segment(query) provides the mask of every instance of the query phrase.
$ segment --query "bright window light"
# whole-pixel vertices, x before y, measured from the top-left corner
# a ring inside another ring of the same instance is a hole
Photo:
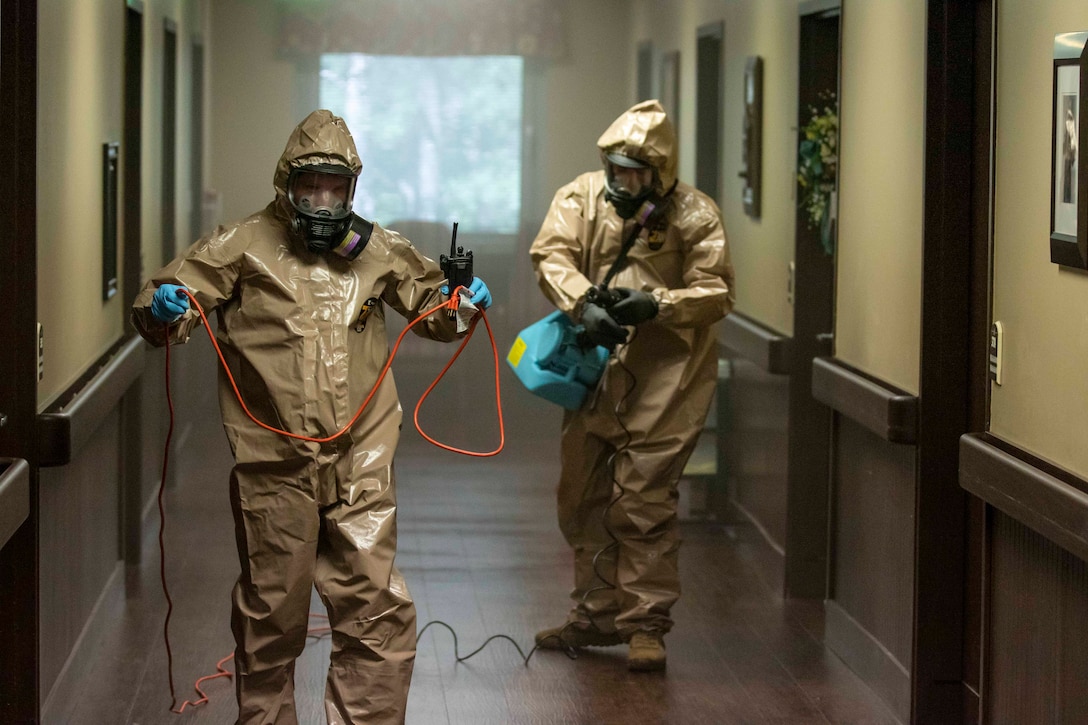
[[[320,105],[343,117],[352,133],[364,166],[355,197],[355,212],[384,224],[399,220],[458,222],[464,231],[505,234],[517,232],[521,197],[522,58],[513,56],[412,57],[358,54],[324,54],[321,60]]]

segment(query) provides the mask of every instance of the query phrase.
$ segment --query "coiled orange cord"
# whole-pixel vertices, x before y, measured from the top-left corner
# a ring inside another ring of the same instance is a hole
[[[414,418],[417,431],[429,442],[444,449],[467,455],[485,457],[497,455],[504,446],[504,428],[501,405],[499,366],[497,347],[491,327],[484,311],[480,309],[478,318],[474,318],[467,334],[450,360],[417,403]],[[422,403],[460,355],[474,333],[479,318],[483,320],[489,336],[493,354],[497,411],[499,424],[500,444],[495,450],[487,452],[475,452],[458,449],[436,441],[421,430],[418,420],[418,414]],[[372,388],[350,421],[339,430],[328,437],[312,437],[285,431],[260,421],[250,411],[246,405],[221,351],[202,308],[192,293],[182,287],[185,295],[190,299],[202,322],[237,398],[247,416],[257,425],[269,431],[291,438],[318,443],[331,442],[345,433],[354,425],[377,390],[389,369],[403,339],[410,329],[429,315],[444,309],[456,310],[459,302],[459,293],[464,288],[458,287],[448,301],[423,312],[400,333],[386,362]]]
[[[478,317],[474,318],[467,334],[450,360],[420,398],[414,410],[414,425],[422,437],[440,448],[465,455],[484,457],[496,456],[504,447],[505,435],[501,404],[498,352],[493,332],[482,308]],[[479,318],[483,320],[489,336],[494,364],[496,401],[500,438],[498,447],[494,451],[480,452],[463,450],[437,441],[425,433],[420,426],[418,418],[422,404],[460,355],[473,335]],[[167,605],[163,631],[168,661],[168,675],[171,698],[170,712],[181,715],[187,706],[198,706],[208,702],[208,698],[201,688],[203,682],[222,677],[232,677],[232,673],[223,666],[233,653],[217,661],[216,673],[197,679],[193,687],[201,697],[195,701],[186,700],[178,707],[173,680],[172,655],[169,638],[169,624],[173,607],[166,580],[164,532],[165,528],[165,513],[163,499],[169,456],[169,450],[174,424],[174,409],[170,387],[170,345],[167,339],[165,359],[165,382],[170,421],[165,443],[162,473],[158,495],[158,506],[160,515],[159,544],[161,582]],[[212,331],[204,311],[192,293],[182,288],[200,317],[225,373],[244,412],[257,426],[287,437],[318,443],[331,442],[345,433],[353,426],[369,403],[388,371],[404,337],[412,327],[434,312],[445,309],[456,310],[459,305],[459,295],[464,288],[458,286],[448,301],[423,312],[400,333],[374,385],[350,421],[336,433],[324,438],[305,436],[276,428],[257,419],[248,409]],[[311,630],[308,634],[317,634],[328,631],[327,629]],[[310,614],[316,618],[324,615]]]

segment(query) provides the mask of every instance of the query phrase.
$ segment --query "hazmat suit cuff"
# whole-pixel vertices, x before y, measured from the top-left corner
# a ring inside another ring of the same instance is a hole
[[[188,342],[193,331],[202,324],[201,318],[196,311],[189,309],[183,315],[183,316],[169,326],[169,332],[170,344],[180,344]]]
[[[155,319],[148,308],[141,308],[133,311],[133,324],[140,333],[142,337],[155,347],[162,347],[168,344],[182,344],[188,342],[192,332],[200,323],[199,315],[191,309],[187,311],[176,321],[167,325]]]
[[[664,322],[668,321],[670,315],[671,307],[668,301],[667,296],[668,290],[664,288],[656,288],[650,291],[650,295],[657,306],[657,313],[654,319]]]
[[[585,293],[576,299],[573,307],[568,314],[574,323],[580,323],[581,321],[584,310],[587,301]]]

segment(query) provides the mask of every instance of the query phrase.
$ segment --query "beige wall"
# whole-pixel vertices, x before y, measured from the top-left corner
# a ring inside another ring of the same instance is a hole
[[[211,165],[209,179],[210,187],[220,193],[222,198],[221,221],[240,219],[262,208],[274,198],[273,177],[276,165],[291,131],[306,114],[299,115],[296,99],[295,67],[293,63],[276,57],[279,27],[274,3],[248,0],[216,0],[211,10],[210,96],[215,119],[210,128]]]
[[[926,7],[925,1],[882,2],[847,0],[843,7],[840,116],[839,234],[836,279],[835,355],[856,368],[912,393],[918,393],[919,377],[923,190],[925,35]]]
[[[536,197],[526,215],[537,227],[543,219],[556,189],[583,172],[600,168],[600,158],[595,142],[611,122],[634,103],[632,48],[629,39],[629,16],[627,0],[596,0],[592,2],[573,2],[569,4],[568,32],[569,56],[548,64],[543,79],[543,116],[540,126],[533,135],[540,166],[538,178],[530,181]]]
[[[788,266],[793,257],[795,217],[794,177],[796,169],[796,115],[798,44],[798,0],[747,0],[725,3],[702,0],[641,0],[634,5],[633,47],[643,40],[651,40],[655,47],[655,79],[662,53],[680,51],[680,178],[691,184],[695,177],[695,61],[697,28],[708,23],[724,21],[724,81],[723,158],[721,205],[737,275],[737,310],[787,335],[792,334],[793,310],[787,299]],[[761,219],[755,220],[744,214],[741,200],[742,182],[740,178],[743,113],[743,84],[746,59],[753,54],[764,58],[763,174]],[[637,81],[632,77],[632,95]]]
[[[119,295],[104,303],[101,299],[102,149],[105,142],[121,141],[125,3],[108,0],[40,0],[39,7],[38,195],[37,241],[38,247],[38,315],[45,334],[45,372],[38,389],[38,405],[43,408],[77,379],[124,333]],[[161,92],[163,17],[177,20],[180,45],[188,46],[186,33],[194,17],[200,17],[196,0],[144,0],[142,237],[145,266],[159,261],[160,218]],[[188,88],[187,53],[179,59],[179,89]],[[189,136],[179,136],[179,161],[185,158]],[[179,190],[187,186],[187,169],[178,181]],[[118,261],[123,258],[122,238],[118,240]],[[183,215],[188,194],[179,206],[179,217]]]
[[[45,372],[38,390],[39,405],[58,394],[121,335],[121,316],[118,296],[105,303],[101,302],[101,185],[102,143],[120,140],[122,83],[121,72],[123,37],[123,6],[109,0],[95,0],[74,4],[59,0],[39,1],[38,216],[38,314],[45,333]]]
[[[1055,34],[1088,30],[1088,5],[1080,0],[1003,3],[998,13],[996,161],[993,303],[993,318],[1002,322],[1005,332],[1002,386],[992,386],[991,432],[1083,476],[1088,475],[1088,447],[1084,442],[1088,378],[1083,369],[1088,352],[1088,276],[1050,263],[1049,251],[1053,43]],[[1082,209],[1079,223],[1086,223]]]

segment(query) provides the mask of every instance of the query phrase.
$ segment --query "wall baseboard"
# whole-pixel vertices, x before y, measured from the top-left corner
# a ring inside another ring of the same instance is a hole
[[[124,565],[122,561],[118,561],[50,691],[42,698],[41,723],[59,723],[68,722],[67,711],[81,694],[85,683],[89,677],[90,666],[99,644],[112,623],[118,621],[125,606]]]
[[[888,704],[894,715],[903,723],[910,722],[911,702],[911,685],[909,672],[891,653],[860,624],[832,600],[825,600],[825,644],[837,655]]]

